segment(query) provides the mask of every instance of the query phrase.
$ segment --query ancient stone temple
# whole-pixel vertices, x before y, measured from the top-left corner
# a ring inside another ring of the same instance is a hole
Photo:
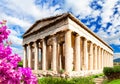
[[[23,39],[24,54],[23,65],[25,67],[30,67],[32,68],[34,73],[48,72],[49,73],[53,72],[57,74],[58,74],[62,71],[61,70],[66,74],[66,73],[71,76],[79,76],[92,74],[101,73],[104,67],[108,66],[111,67],[113,66],[113,51],[111,47],[101,39],[94,33],[87,28],[87,27],[71,14],[67,13],[65,13],[63,14],[51,17],[36,21],[25,33],[24,32]]]

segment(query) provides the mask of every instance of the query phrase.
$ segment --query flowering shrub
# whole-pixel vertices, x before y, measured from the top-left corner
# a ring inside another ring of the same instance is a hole
[[[37,79],[32,73],[31,69],[29,68],[24,68],[18,67],[18,63],[22,60],[21,59],[17,54],[13,54],[8,41],[7,42],[8,35],[9,37],[10,32],[7,28],[6,24],[5,26],[6,21],[4,19],[1,23],[0,21],[0,84],[37,84]],[[4,44],[5,42],[6,40],[6,45]]]

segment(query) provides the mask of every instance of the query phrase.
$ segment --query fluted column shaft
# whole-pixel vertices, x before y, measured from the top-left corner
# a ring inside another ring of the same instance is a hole
[[[101,58],[102,60],[101,67],[103,70],[104,64],[104,60],[103,55],[104,57],[103,48],[101,51]]]
[[[106,67],[106,60],[105,62],[106,58],[106,51],[104,49],[104,67]]]
[[[35,59],[34,63],[35,61],[34,66],[34,70],[38,70],[38,54],[39,56],[38,49],[38,43],[36,42],[34,42],[35,48]]]
[[[53,37],[53,46],[52,55],[53,53],[52,59],[53,67],[52,67],[54,72],[55,71],[57,70],[56,62],[57,63],[56,61],[57,59],[56,60],[57,52],[57,42],[55,37]]]
[[[108,62],[107,57],[107,52],[105,50],[105,60],[106,58],[105,64],[107,68],[107,60]]]
[[[27,67],[27,46],[24,46],[24,52],[23,63],[23,67]]]
[[[111,66],[113,67],[113,55],[111,53],[111,64],[112,62]]]
[[[103,60],[104,68],[106,66],[105,62],[106,58],[105,59],[106,54],[105,56],[105,50],[102,52],[104,53]]]
[[[91,41],[90,46],[90,70],[93,70],[93,45]]]
[[[110,62],[109,53],[108,51],[108,68],[110,66]]]
[[[107,59],[106,64],[108,68],[108,53],[106,51],[106,61]]]
[[[84,46],[83,44],[84,48],[84,69],[87,70],[88,70],[88,48],[87,43],[87,39],[84,39]]]
[[[28,67],[32,68],[31,67],[31,59],[32,51],[31,44],[29,44],[28,47]]]
[[[44,38],[42,41],[42,70],[46,70],[46,43]]]
[[[72,61],[73,63],[73,58],[72,60],[73,56],[73,52],[71,44],[71,31],[69,29],[67,32],[66,30],[65,37],[65,71],[67,72],[71,72],[73,68]]]
[[[97,70],[97,45],[95,45],[95,70]]]
[[[81,65],[80,62],[81,64],[80,59],[80,36],[78,35],[76,35],[75,40],[75,60],[76,58],[75,65],[75,71],[80,71],[81,66],[79,65]]]
[[[101,56],[100,47],[98,47],[98,71],[101,67]]]

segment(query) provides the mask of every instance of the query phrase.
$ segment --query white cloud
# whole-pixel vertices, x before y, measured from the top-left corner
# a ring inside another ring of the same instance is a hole
[[[85,18],[86,16],[91,14],[92,10],[89,5],[91,1],[92,0],[76,0],[78,1],[70,0],[65,0],[65,6],[67,9],[65,10],[71,9],[72,9],[72,10],[75,15],[79,15],[80,13],[81,17]]]
[[[112,1],[106,0],[104,4],[103,5],[103,9],[102,10],[103,12],[101,14],[102,20],[102,24],[106,23],[110,21],[111,21],[110,15],[111,17],[113,14],[113,8],[116,3],[117,0],[110,0]]]
[[[96,17],[100,15],[101,11],[97,10],[93,10],[91,15],[92,17]]]
[[[39,6],[34,3],[36,1],[34,0],[28,0],[30,1],[26,0],[6,0],[3,2],[7,3],[5,5],[3,3],[3,6],[5,6],[5,7],[2,8],[0,8],[0,12],[2,13],[0,17],[2,18],[0,19],[7,19],[9,23],[10,22],[11,24],[15,24],[19,25],[24,28],[28,28],[27,29],[32,25],[28,19],[26,22],[26,16],[30,16],[33,17],[34,20],[36,20],[46,17],[59,13],[62,12],[60,9],[60,12],[59,11],[58,9],[57,11],[55,10],[61,6],[57,5],[49,7],[49,3],[44,4],[43,6]],[[11,13],[10,14],[12,15],[7,14],[3,12],[3,11],[6,6],[10,11],[11,9]]]
[[[23,49],[18,48],[14,47],[11,47],[13,51],[14,54],[18,54],[22,59],[23,57]]]
[[[22,39],[17,37],[18,36],[12,35],[10,35],[9,38],[10,41],[11,39],[12,45],[14,45],[21,46],[22,44]]]
[[[91,17],[95,19],[92,21],[91,22],[97,21],[96,20],[98,15],[99,16],[103,19],[100,22],[99,20],[99,25],[100,23],[101,27],[97,33],[98,35],[108,43],[111,44],[120,45],[120,39],[119,41],[120,35],[120,26],[117,25],[120,25],[119,20],[120,22],[120,15],[119,10],[120,12],[120,8],[119,3],[117,6],[117,2],[120,0],[102,0],[104,1],[98,0],[97,3],[101,6],[103,7],[100,9],[94,10],[94,6],[93,9],[90,7],[90,4],[93,2],[90,0],[76,0],[78,1],[70,0],[65,0],[65,6],[66,10],[70,9],[74,14],[75,15],[80,15],[79,18],[80,19],[85,19],[87,15],[88,18],[92,18]],[[92,25],[90,29],[93,30],[94,30],[98,27],[96,25]],[[111,23],[112,25],[107,29],[105,30],[107,31],[104,31],[107,26],[107,23]],[[114,15],[113,16],[115,8],[118,8],[118,13]],[[86,25],[87,23],[87,25],[92,24],[89,22],[91,21],[87,21]],[[116,32],[117,30],[117,34]],[[109,31],[109,35],[108,33]]]
[[[4,0],[0,2],[1,7],[0,8],[0,13],[1,11],[0,17],[1,21],[2,19],[6,19],[8,22],[7,24],[17,25],[21,27],[23,31],[25,31],[32,25],[34,21],[42,18],[57,14],[62,12],[62,10],[55,10],[58,9],[60,7],[59,4],[54,6],[49,7],[49,3],[45,3],[43,6],[37,5],[35,4],[35,0]],[[18,30],[14,30],[11,28],[10,27],[11,33],[9,37],[10,38],[8,39],[12,41],[12,45],[17,46],[23,45],[22,44],[22,39],[19,37],[21,34],[17,32],[20,32],[19,28]],[[18,52],[18,54],[23,53],[20,49],[16,47],[16,49],[14,46],[13,50],[14,52]],[[31,22],[31,17],[34,20],[32,21]]]
[[[116,31],[116,29],[115,28],[111,28],[114,29],[109,32],[112,34],[107,34],[107,32],[105,32],[102,28],[98,31],[100,32],[97,32],[98,37],[99,36],[105,41],[109,44],[120,45],[120,39],[119,41],[120,36],[120,32],[116,34],[111,32]]]
[[[120,58],[120,53],[114,53],[114,59]]]
[[[53,6],[49,6],[49,1],[41,5],[40,4],[36,5],[35,2],[35,0],[2,0],[0,3],[1,7],[0,8],[1,15],[0,13],[0,19],[6,19],[8,22],[8,24],[12,24],[21,26],[23,31],[25,31],[32,25],[34,21],[39,19],[53,15],[59,14],[61,13],[69,10],[73,12],[75,16],[76,15],[79,15],[79,19],[85,19],[90,17],[95,18],[91,21],[93,22],[97,20],[97,16],[99,16],[102,18],[101,22],[98,23],[102,25],[97,34],[108,43],[111,44],[120,45],[120,39],[119,41],[120,35],[120,15],[120,4],[116,5],[118,0],[98,0],[97,3],[102,6],[102,9],[98,10],[95,10],[90,7],[90,4],[93,2],[90,0],[76,0],[78,1],[72,0],[66,0],[63,6],[65,7],[61,7],[61,5],[57,4]],[[10,38],[14,45],[21,45],[22,43],[22,39],[18,37],[19,35],[18,36],[20,30],[11,30],[11,33]],[[108,22],[112,23],[112,24],[105,32],[104,29],[107,25]],[[114,15],[113,14],[116,6],[117,9],[118,7],[118,13]],[[95,30],[96,26],[95,24],[91,26],[91,30]],[[90,21],[87,21],[87,25],[91,24]],[[9,9],[9,12],[6,13],[5,11],[8,11],[5,9]],[[17,49],[19,48],[14,48],[14,50]],[[58,9],[60,8],[65,8],[63,9]],[[3,1],[4,3],[4,4],[2,3]],[[117,34],[116,32],[117,30]],[[109,31],[109,35],[108,33]],[[7,14],[8,13],[10,14]]]

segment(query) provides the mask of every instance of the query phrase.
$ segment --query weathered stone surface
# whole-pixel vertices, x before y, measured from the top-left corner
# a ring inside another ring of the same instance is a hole
[[[30,67],[35,70],[34,73],[38,75],[38,77],[49,76],[53,76],[67,78],[67,77],[71,78],[72,77],[83,76],[87,76],[93,74],[101,73],[103,69],[103,67],[107,66],[112,67],[113,65],[113,51],[111,47],[107,44],[91,31],[82,23],[78,20],[72,15],[68,13],[62,15],[60,15],[53,17],[52,17],[38,21],[23,35],[24,57],[24,62],[23,60],[24,67]]]

